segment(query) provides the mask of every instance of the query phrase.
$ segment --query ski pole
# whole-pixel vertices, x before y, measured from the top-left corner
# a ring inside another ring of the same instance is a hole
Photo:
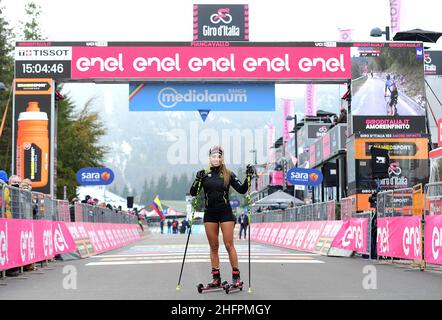
[[[251,198],[250,193],[251,180],[249,174],[247,178],[248,180],[248,205],[247,203],[248,211],[248,248],[249,276],[249,286],[248,293],[250,294],[252,293],[251,282],[251,248],[250,239],[251,221],[250,198]]]
[[[182,263],[179,279],[178,284],[176,288],[176,291],[180,291],[181,290],[181,286],[180,285],[183,269],[186,255],[189,241],[193,223],[194,217],[195,212],[197,204],[197,199],[200,189],[201,185],[201,181],[199,181],[198,184],[196,195],[196,199],[193,207],[191,220],[190,223],[189,230],[186,243],[185,250]]]

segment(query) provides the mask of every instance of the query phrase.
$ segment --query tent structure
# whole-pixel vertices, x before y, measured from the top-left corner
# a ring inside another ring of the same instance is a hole
[[[252,207],[274,206],[288,205],[291,201],[296,206],[297,206],[305,204],[303,201],[290,195],[285,192],[281,190],[279,190],[275,192],[252,204]]]
[[[426,30],[418,29],[414,29],[412,30],[404,31],[400,31],[396,33],[393,39],[396,41],[419,41],[432,43],[436,43],[442,34],[441,32],[430,31]]]
[[[165,216],[166,220],[168,218],[181,218],[186,217],[186,213],[178,212],[171,208],[168,208],[168,211],[166,215]],[[144,209],[139,212],[142,214],[147,218],[154,218],[158,217],[160,220],[160,217],[154,210],[150,211]]]

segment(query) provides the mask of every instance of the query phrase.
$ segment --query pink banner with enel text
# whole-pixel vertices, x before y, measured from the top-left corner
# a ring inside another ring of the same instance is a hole
[[[340,230],[333,241],[331,246],[337,248],[354,251],[360,253],[367,253],[368,247],[368,218],[357,218],[344,221]]]
[[[346,79],[351,78],[351,68],[350,47],[342,47],[326,46],[319,44],[314,47],[286,46],[248,46],[198,47],[182,45],[170,46],[130,46],[72,47],[71,79],[97,79],[101,78],[116,79],[197,79],[201,80],[218,79],[254,79],[258,80],[287,79]]]
[[[76,246],[74,241],[67,229],[64,222],[56,222],[44,220],[0,219],[0,270],[4,270],[46,260],[51,259],[57,254],[76,251]]]
[[[442,215],[429,215],[425,217],[425,237],[424,254],[426,262],[432,264],[442,264]]]
[[[377,220],[377,255],[381,256],[398,258],[412,260],[419,260],[421,257],[421,241],[420,216],[405,216],[403,217],[379,218]]]
[[[101,223],[67,223],[68,228],[74,238],[77,242],[86,238],[90,244],[94,253],[97,254],[118,248],[141,239],[138,229],[138,225],[134,224],[123,224]]]

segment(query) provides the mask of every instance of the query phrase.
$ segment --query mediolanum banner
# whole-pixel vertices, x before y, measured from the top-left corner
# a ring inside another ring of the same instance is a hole
[[[273,83],[266,83],[254,84],[250,83],[236,84],[192,83],[182,84],[174,83],[162,84],[164,83],[130,83],[129,88],[129,98],[130,102],[129,107],[129,111],[191,111],[204,109],[208,109],[218,111],[275,111],[275,91]]]

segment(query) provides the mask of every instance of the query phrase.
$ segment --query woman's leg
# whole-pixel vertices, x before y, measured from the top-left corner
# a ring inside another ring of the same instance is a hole
[[[225,247],[229,255],[229,258],[232,269],[238,269],[238,259],[236,249],[235,249],[233,240],[234,236],[234,222],[232,221],[229,221],[221,223],[221,228],[223,235],[223,239]]]
[[[219,269],[220,265],[219,260],[219,256],[218,252],[219,246],[219,223],[208,222],[204,223],[207,238],[209,242],[210,250],[210,256],[212,268],[216,268]]]

